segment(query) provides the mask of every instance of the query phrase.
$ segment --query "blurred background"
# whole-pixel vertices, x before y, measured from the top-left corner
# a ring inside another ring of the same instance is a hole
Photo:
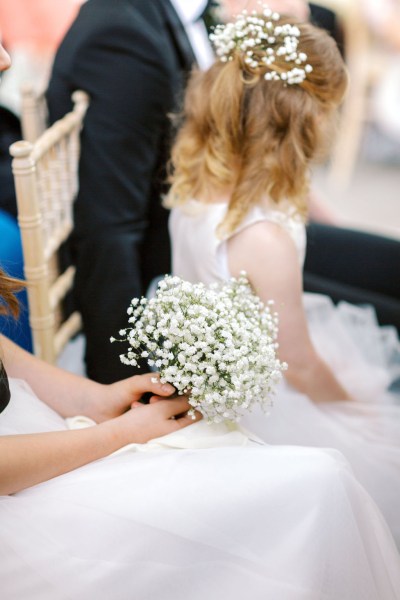
[[[337,12],[343,29],[345,58],[350,72],[350,86],[338,128],[338,133],[329,164],[315,170],[315,185],[330,206],[337,211],[347,225],[400,239],[400,8],[400,0],[323,0],[321,4]]]
[[[338,12],[342,24],[345,41],[345,54],[350,73],[351,82],[346,103],[342,113],[343,120],[339,127],[337,142],[330,165],[315,170],[315,184],[329,205],[338,211],[348,225],[354,227],[400,239],[400,19],[400,2],[396,0],[326,0],[322,3]]]
[[[336,211],[343,220],[343,224],[353,228],[372,232],[388,236],[400,240],[400,146],[391,143],[372,126],[367,125],[363,134],[359,155],[354,166],[354,170],[348,184],[344,187],[335,183],[327,167],[315,169],[314,178],[316,187],[324,197],[330,207]]]

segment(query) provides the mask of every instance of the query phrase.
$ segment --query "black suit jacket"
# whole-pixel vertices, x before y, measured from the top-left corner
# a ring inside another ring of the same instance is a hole
[[[312,23],[327,30],[337,43],[340,51],[344,54],[344,46],[343,31],[339,21],[335,12],[317,4],[309,3],[310,11],[310,19]]]
[[[120,347],[109,344],[109,338],[126,325],[126,309],[132,297],[143,294],[152,277],[170,271],[170,255],[166,212],[161,206],[160,197],[164,188],[165,168],[170,146],[170,128],[169,113],[177,109],[187,74],[194,61],[194,56],[183,28],[169,0],[89,0],[83,6],[57,52],[47,94],[51,122],[57,119],[71,109],[71,93],[78,88],[87,91],[91,98],[81,138],[80,187],[76,203],[73,254],[77,269],[76,286],[76,302],[82,313],[87,341],[86,359],[89,377],[106,382],[130,375],[129,369],[119,362]]]

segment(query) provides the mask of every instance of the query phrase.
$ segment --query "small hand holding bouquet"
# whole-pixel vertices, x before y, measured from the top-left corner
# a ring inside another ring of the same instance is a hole
[[[191,414],[197,409],[211,423],[219,423],[223,421],[238,421],[245,411],[249,410],[257,403],[268,407],[271,403],[270,396],[286,365],[280,362],[276,355],[277,317],[253,292],[245,275],[224,284],[213,284],[208,287],[201,283],[193,284],[172,276],[166,276],[159,284],[155,297],[148,299],[133,299],[128,311],[130,327],[119,332],[122,341],[128,341],[130,349],[119,357],[124,364],[137,366],[139,358],[146,358],[150,367],[159,371],[161,382],[167,382],[173,385],[179,394],[190,394]]]

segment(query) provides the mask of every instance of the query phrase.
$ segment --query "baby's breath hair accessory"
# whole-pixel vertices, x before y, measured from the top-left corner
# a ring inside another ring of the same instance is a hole
[[[240,53],[244,58],[244,62],[252,69],[267,69],[264,75],[265,80],[282,81],[287,84],[301,84],[312,70],[312,66],[307,63],[307,54],[297,51],[300,35],[300,30],[296,25],[277,23],[281,18],[279,13],[273,11],[265,5],[261,5],[259,13],[254,11],[250,14],[245,10],[237,15],[235,21],[222,25],[217,25],[210,37],[219,58],[222,62],[227,62],[233,59],[234,54]]]
[[[146,359],[150,367],[159,370],[160,383],[171,383],[176,389],[178,394],[190,394],[191,416],[198,409],[209,422],[236,421],[256,404],[266,407],[271,404],[270,397],[286,366],[276,356],[277,316],[253,292],[246,278],[243,274],[239,279],[232,279],[226,284],[206,286],[200,283],[193,284],[176,277],[166,276],[160,283],[154,298],[133,299],[128,310],[129,328],[119,331],[120,341],[128,343],[129,348],[125,354],[120,355],[120,360],[126,365],[137,365],[140,358]]]

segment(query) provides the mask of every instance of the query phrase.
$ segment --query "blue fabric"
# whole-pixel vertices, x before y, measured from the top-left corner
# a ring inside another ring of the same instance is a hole
[[[6,212],[0,209],[0,266],[9,275],[17,278],[24,279],[23,266],[23,257],[21,240],[19,228],[16,220]],[[32,351],[32,341],[28,315],[28,309],[27,292],[24,290],[16,294],[20,303],[20,315],[17,321],[10,317],[0,316],[0,331],[19,345],[28,351]]]

